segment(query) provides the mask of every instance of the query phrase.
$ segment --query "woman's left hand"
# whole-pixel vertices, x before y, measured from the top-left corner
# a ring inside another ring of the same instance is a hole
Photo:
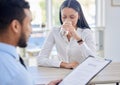
[[[63,28],[68,31],[68,35],[69,35],[77,40],[77,41],[81,39],[81,38],[78,34],[76,30],[78,28],[75,28],[72,24],[72,22],[68,21],[64,22],[64,24],[62,25],[62,29]]]

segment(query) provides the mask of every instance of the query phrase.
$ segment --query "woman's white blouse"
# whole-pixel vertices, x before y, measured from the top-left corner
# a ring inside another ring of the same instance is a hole
[[[60,31],[60,28],[54,28],[49,34],[40,52],[38,57],[37,58],[38,65],[41,66],[57,67],[60,67],[60,63],[63,61],[68,62],[76,61],[80,63],[87,57],[90,55],[95,56],[96,54],[96,46],[94,38],[93,33],[90,29],[84,29],[78,28],[77,31],[80,37],[81,37],[84,42],[83,44],[79,45],[77,42],[74,38],[71,38],[70,41],[68,41],[66,36],[63,36]],[[53,47],[55,46],[53,45],[55,45],[57,52],[58,60],[53,59],[49,58],[51,52]]]

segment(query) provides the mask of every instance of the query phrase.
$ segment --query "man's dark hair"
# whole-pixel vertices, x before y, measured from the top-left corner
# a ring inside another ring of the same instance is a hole
[[[24,10],[25,8],[29,9],[30,7],[28,3],[29,2],[27,2],[24,0],[0,0],[0,30],[5,30],[5,28],[7,28],[14,19],[18,20],[20,23],[21,25],[23,21],[26,15],[25,16]]]

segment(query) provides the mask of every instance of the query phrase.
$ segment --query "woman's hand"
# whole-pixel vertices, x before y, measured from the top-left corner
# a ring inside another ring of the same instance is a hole
[[[72,25],[72,22],[68,21],[65,21],[61,27],[65,30],[68,31],[68,35],[72,36],[74,38],[78,41],[79,40],[81,40],[81,38],[78,34],[76,30],[77,28]]]
[[[67,62],[62,62],[60,66],[62,68],[72,69],[76,68],[79,64],[78,62],[74,61],[75,62],[65,63]]]
[[[62,80],[61,78],[60,80],[56,80],[52,81],[48,84],[46,85],[58,85]]]

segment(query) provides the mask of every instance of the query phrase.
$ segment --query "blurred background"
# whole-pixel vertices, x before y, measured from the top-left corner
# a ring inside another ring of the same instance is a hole
[[[94,33],[96,40],[97,52],[98,56],[108,58],[113,60],[114,61],[120,61],[120,55],[119,51],[120,49],[120,45],[119,47],[120,41],[119,37],[120,35],[120,27],[119,23],[120,19],[120,0],[78,0],[81,4],[83,11],[88,22],[91,28],[94,32]],[[20,48],[18,48],[18,53],[19,51],[21,55],[29,66],[34,66],[37,64],[36,61],[36,57],[39,53],[44,42],[47,36],[47,35],[52,28],[60,25],[59,18],[59,10],[61,3],[65,0],[27,0],[30,4],[33,18],[32,25],[32,29],[33,31],[30,38],[28,42],[28,46],[24,49]],[[51,54],[51,57],[55,56],[57,54],[56,52],[56,48],[54,47]]]

